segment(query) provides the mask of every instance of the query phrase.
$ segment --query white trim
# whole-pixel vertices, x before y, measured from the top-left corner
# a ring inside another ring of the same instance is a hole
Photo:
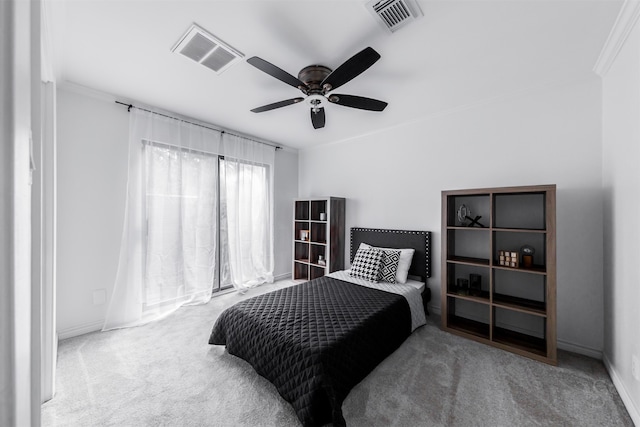
[[[640,426],[640,412],[636,406],[633,400],[627,391],[624,385],[616,371],[606,355],[605,353],[602,359],[605,367],[609,374],[615,387],[623,402],[632,420],[636,426]]]
[[[54,56],[53,39],[54,41],[52,18],[52,1],[42,1],[41,4],[41,79],[43,83],[54,82],[56,79],[54,71]]]
[[[286,280],[290,280],[292,277],[292,272],[289,272],[274,276],[274,283],[275,281]]]
[[[603,353],[601,349],[597,349],[565,341],[558,339],[557,342],[558,349],[570,352],[579,354],[599,360],[602,360],[603,356]]]
[[[104,320],[100,320],[98,321],[90,322],[62,330],[58,330],[58,339],[62,340],[101,330],[104,324]]]
[[[441,316],[441,307],[438,305],[429,305],[428,303],[427,307],[428,309],[430,314],[434,314],[440,316]]]
[[[56,314],[56,231],[56,188],[57,184],[56,175],[56,87],[55,82],[42,83],[43,114],[42,133],[42,159],[41,164],[42,186],[42,292],[41,337],[42,341],[41,378],[41,401],[44,402],[51,399],[55,392],[55,369],[57,357]]]
[[[604,77],[609,70],[633,29],[640,15],[640,1],[636,0],[625,0],[606,41],[594,66],[593,71],[599,76]]]

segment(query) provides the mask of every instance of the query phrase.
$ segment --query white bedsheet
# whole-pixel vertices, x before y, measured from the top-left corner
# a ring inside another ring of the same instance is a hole
[[[412,322],[412,332],[420,326],[426,324],[426,319],[421,292],[425,285],[424,283],[412,280],[408,280],[406,284],[393,284],[385,282],[374,283],[363,279],[351,277],[348,270],[341,270],[329,274],[326,276],[355,284],[371,288],[385,291],[401,295],[406,299],[410,307]]]

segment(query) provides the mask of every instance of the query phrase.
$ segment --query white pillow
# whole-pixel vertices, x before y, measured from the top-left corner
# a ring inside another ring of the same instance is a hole
[[[398,264],[398,268],[396,274],[396,283],[404,284],[407,280],[409,268],[410,268],[415,249],[404,249],[390,248],[374,247],[363,242],[360,244],[359,249],[363,249],[374,248],[382,250],[400,250],[400,259]]]

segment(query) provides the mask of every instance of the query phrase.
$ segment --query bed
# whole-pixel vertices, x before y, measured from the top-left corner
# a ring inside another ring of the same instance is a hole
[[[215,322],[209,340],[211,345],[225,345],[228,352],[245,360],[261,375],[273,383],[282,397],[292,405],[303,426],[319,426],[331,423],[336,426],[347,425],[342,413],[342,404],[351,389],[370,373],[379,363],[396,350],[413,331],[425,323],[425,307],[431,296],[425,280],[430,276],[430,232],[363,228],[352,228],[350,245],[351,271],[338,271],[322,277],[244,300],[225,310]],[[407,272],[407,282],[394,284],[382,281],[375,283],[358,276],[364,255],[382,256],[407,255],[392,248],[414,251]]]

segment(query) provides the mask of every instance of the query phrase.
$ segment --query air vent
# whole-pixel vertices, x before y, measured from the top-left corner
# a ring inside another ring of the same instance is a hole
[[[372,0],[366,4],[367,8],[380,23],[385,28],[391,32],[394,32],[423,15],[417,3],[413,0]]]
[[[223,42],[194,23],[171,50],[177,52],[194,61],[220,74],[242,58],[243,54]]]

